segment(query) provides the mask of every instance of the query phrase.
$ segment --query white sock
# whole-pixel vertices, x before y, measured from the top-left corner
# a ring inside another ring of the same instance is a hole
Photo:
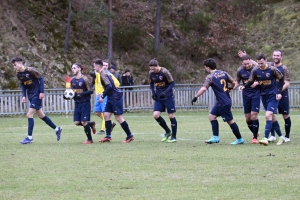
[[[32,140],[32,136],[26,136],[31,140]]]
[[[59,127],[57,127],[56,126],[55,131],[58,131],[59,129]]]

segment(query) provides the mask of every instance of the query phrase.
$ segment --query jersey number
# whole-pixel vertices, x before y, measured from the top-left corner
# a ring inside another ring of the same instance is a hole
[[[223,88],[224,92],[228,91],[227,84],[226,85],[226,80],[225,79],[221,79],[220,82],[223,86]]]

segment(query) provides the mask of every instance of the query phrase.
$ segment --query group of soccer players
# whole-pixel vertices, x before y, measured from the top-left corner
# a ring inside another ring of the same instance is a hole
[[[289,102],[288,89],[290,81],[288,68],[282,64],[282,53],[279,49],[273,52],[273,62],[268,62],[264,53],[257,56],[257,62],[251,59],[245,52],[239,51],[239,55],[242,61],[242,66],[238,67],[236,81],[227,72],[217,69],[217,65],[215,60],[211,58],[207,59],[203,62],[205,69],[208,74],[203,85],[192,100],[192,104],[196,102],[198,98],[211,86],[216,96],[216,103],[209,115],[213,135],[210,139],[205,141],[208,144],[219,143],[219,125],[216,117],[221,116],[225,122],[227,122],[236,138],[231,144],[235,145],[245,143],[241,135],[238,126],[234,120],[231,110],[232,102],[229,94],[231,90],[237,88],[242,80],[242,86],[238,87],[243,93],[243,97],[244,111],[247,125],[253,134],[252,143],[255,144],[260,143],[267,146],[269,142],[277,140],[274,132],[278,133],[279,138],[277,145],[290,141],[289,137],[291,126],[291,121],[289,115]],[[126,137],[123,143],[128,143],[134,140],[128,124],[123,117],[123,96],[116,78],[107,70],[108,66],[108,62],[97,59],[93,62],[94,70],[92,75],[95,86],[96,99],[94,111],[103,121],[100,133],[106,133],[105,137],[98,141],[103,143],[111,141],[111,133],[115,124],[110,120],[113,113],[126,134]],[[149,78],[152,97],[154,101],[153,117],[164,130],[165,134],[161,141],[171,143],[177,142],[177,121],[175,117],[176,108],[173,89],[175,85],[174,79],[168,69],[161,67],[156,59],[152,59],[149,63]],[[23,144],[33,143],[32,133],[33,131],[33,116],[36,111],[37,115],[56,131],[57,140],[60,139],[62,128],[55,125],[42,111],[42,100],[44,96],[44,83],[43,78],[40,73],[33,68],[23,66],[21,57],[15,57],[11,61],[17,71],[17,75],[22,87],[22,102],[26,101],[26,92],[31,104],[27,114],[28,120],[28,136],[19,143]],[[83,126],[87,139],[83,144],[93,144],[91,132],[96,133],[96,122],[90,122],[90,115],[91,105],[90,100],[93,93],[92,86],[88,77],[81,73],[82,67],[79,63],[74,63],[72,66],[73,77],[70,84],[75,93],[74,99],[75,103],[74,118],[75,125],[79,126]],[[261,100],[266,111],[266,124],[263,140],[258,140],[258,135],[259,125],[258,116],[260,105]],[[277,107],[280,114],[282,114],[285,121],[285,137],[282,135],[278,121],[276,119]],[[171,130],[166,122],[161,116],[161,112],[167,111],[171,124]],[[272,136],[269,138],[270,131]]]

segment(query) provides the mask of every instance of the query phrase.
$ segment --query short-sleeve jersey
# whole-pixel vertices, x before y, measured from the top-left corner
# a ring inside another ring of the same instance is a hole
[[[276,79],[280,80],[283,76],[277,68],[278,67],[271,66],[268,62],[267,66],[268,65],[266,69],[263,70],[259,67],[255,67],[251,72],[251,74],[249,78],[249,81],[254,82],[254,81],[258,81],[259,82],[261,95],[272,94],[277,94],[278,92],[278,87]]]
[[[172,82],[174,82],[174,80],[172,76],[168,70],[166,68],[162,67],[158,73],[154,73],[154,72],[150,70],[149,73],[149,81],[154,83],[156,92],[156,95],[159,96],[160,94],[161,93],[167,89]],[[169,97],[173,97],[173,90],[170,90],[166,95],[167,99]]]
[[[228,84],[234,82],[234,80],[227,72],[219,70],[217,70],[206,76],[205,83],[204,81],[203,87],[209,88],[211,86],[213,90],[216,97],[217,102],[216,103],[217,106],[222,106],[229,105],[232,103],[231,100],[229,93]]]
[[[122,91],[118,88],[116,86],[113,79],[112,75],[110,75],[104,70],[100,72],[100,76],[101,84],[105,90],[108,85],[111,84],[112,88],[112,90],[107,94],[108,98],[108,100],[119,100],[123,95]]]
[[[28,99],[32,99],[35,96],[39,96],[40,93],[44,93],[44,88],[43,84],[41,87],[39,79],[42,78],[43,78],[40,73],[35,68],[29,67],[25,67],[25,70],[22,72],[17,72],[17,77],[19,80],[21,85],[25,86],[27,93]]]
[[[253,66],[248,70],[247,70],[242,66],[240,66],[237,71],[237,78],[236,78],[238,85],[242,80],[242,84],[245,85],[247,83],[251,73],[252,69],[257,66]],[[242,91],[243,97],[243,99],[252,99],[259,98],[260,96],[260,88],[258,84],[257,86],[253,88],[249,87],[250,88],[246,88]]]
[[[82,75],[81,76],[79,79],[76,79],[76,77],[72,77],[71,82],[71,89],[72,89],[78,94],[80,94],[87,91],[92,91],[92,89],[91,84],[89,80],[86,76]],[[74,99],[75,103],[82,103],[89,102],[91,98],[91,94],[84,94],[80,95],[75,95]]]
[[[284,65],[280,65],[282,66],[278,66],[277,69],[283,74],[284,80],[285,81],[290,81],[290,72],[288,68]],[[288,89],[285,90],[281,92],[282,96],[286,96],[290,95],[288,93]],[[273,66],[274,66],[274,63],[270,64]]]
[[[101,83],[100,73],[96,72],[95,73],[96,77],[95,82],[95,91],[96,95],[102,94],[104,92],[104,88]],[[112,77],[114,84],[117,88],[120,86],[120,83],[114,75],[107,70],[106,69],[106,73]]]

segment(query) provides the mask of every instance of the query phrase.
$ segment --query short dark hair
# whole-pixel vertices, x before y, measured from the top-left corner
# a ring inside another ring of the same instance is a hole
[[[75,63],[72,65],[75,65],[80,68],[81,68],[82,71],[83,67],[80,63]]]
[[[205,60],[204,59],[203,64],[213,70],[216,69],[217,65],[215,60],[211,58],[209,58]]]
[[[150,66],[158,66],[159,64],[159,63],[156,59],[155,57],[154,59],[150,60],[149,65]]]
[[[20,57],[14,57],[13,59],[12,57],[11,63],[20,62],[22,62],[24,60]]]
[[[256,58],[257,60],[261,60],[262,59],[266,60],[266,58],[267,58],[265,54],[261,53],[257,55]]]
[[[241,57],[241,61],[248,60],[252,59],[249,57],[251,56],[245,55]]]
[[[131,70],[127,69],[126,68],[125,73],[130,72],[130,71]]]
[[[102,66],[103,66],[103,61],[100,59],[96,59],[95,61],[94,59],[94,64],[96,64]]]
[[[283,55],[283,51],[278,49],[273,51],[276,52],[280,52],[281,56]]]

